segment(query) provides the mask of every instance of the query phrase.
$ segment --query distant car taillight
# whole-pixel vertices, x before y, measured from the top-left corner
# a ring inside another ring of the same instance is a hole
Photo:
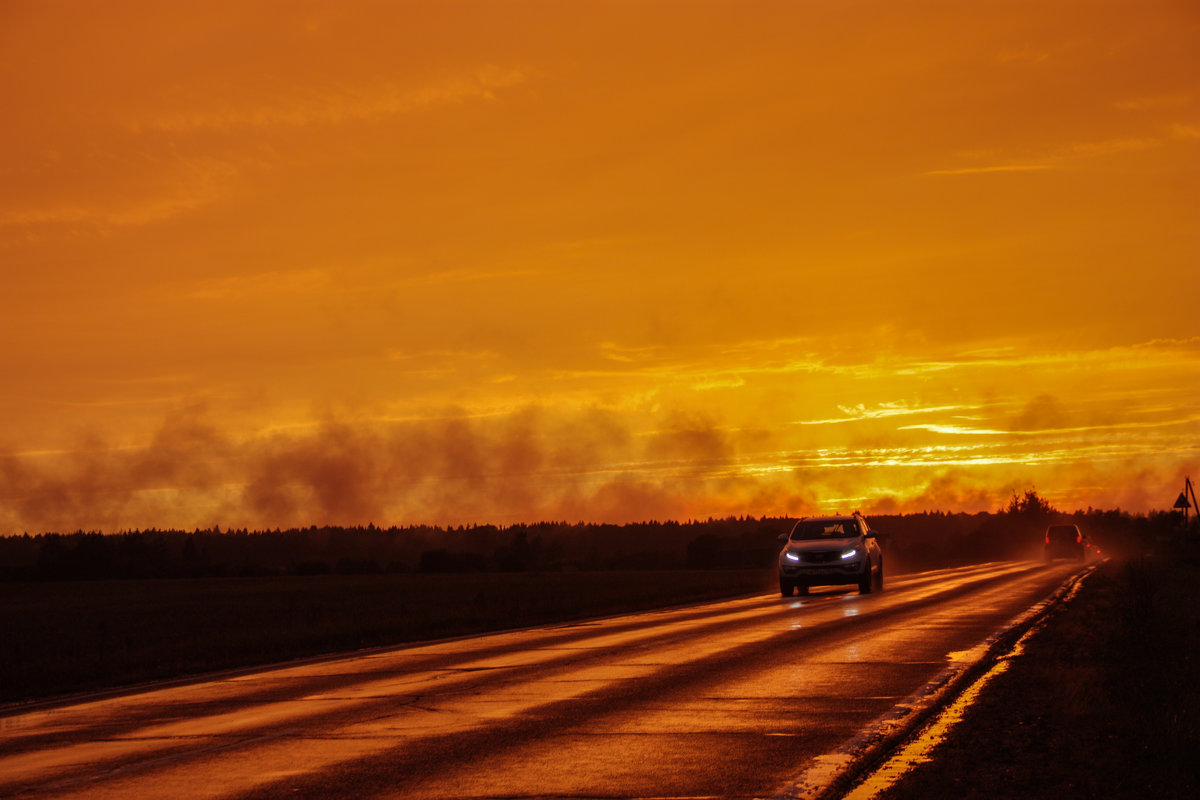
[[[1050,544],[1050,538],[1048,534],[1045,538],[1045,544],[1048,545]]]
[[[1082,541],[1081,536],[1082,535],[1077,533],[1076,542],[1077,543],[1081,543]]]

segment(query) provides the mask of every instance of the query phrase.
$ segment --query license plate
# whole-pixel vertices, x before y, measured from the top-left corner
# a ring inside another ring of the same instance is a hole
[[[827,568],[817,568],[815,569],[809,569],[805,570],[805,574],[816,575],[828,575],[833,574],[834,570]]]

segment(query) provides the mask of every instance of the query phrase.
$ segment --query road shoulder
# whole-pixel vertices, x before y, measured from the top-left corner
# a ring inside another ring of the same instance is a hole
[[[1170,560],[1107,561],[1085,582],[1076,596],[1051,616],[1004,673],[996,676],[928,760],[877,796],[885,800],[909,800],[932,797],[985,798],[1060,798],[1064,796],[1126,798],[1197,796],[1195,750],[1200,737],[1200,567]]]

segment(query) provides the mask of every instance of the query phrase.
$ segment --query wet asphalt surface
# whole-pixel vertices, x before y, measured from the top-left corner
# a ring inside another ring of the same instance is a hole
[[[894,577],[883,592],[860,596],[851,586],[785,599],[772,595],[386,650],[226,676],[129,694],[7,711],[0,715],[0,796],[115,798],[140,797],[210,798],[325,797],[364,798],[730,798],[775,796],[815,761],[879,718],[1016,615],[1043,599],[1073,571],[1074,565],[1006,562]]]

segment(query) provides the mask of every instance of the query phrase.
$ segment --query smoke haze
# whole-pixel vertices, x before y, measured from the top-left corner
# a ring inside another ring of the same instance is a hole
[[[159,527],[300,527],[316,525],[512,523],[545,520],[614,522],[701,518],[731,514],[782,515],[859,509],[876,513],[928,510],[997,510],[1012,494],[1034,486],[1062,507],[1156,508],[1184,467],[1060,462],[1028,465],[1016,450],[1001,463],[894,464],[898,441],[869,447],[801,449],[785,436],[727,428],[711,417],[664,413],[657,428],[642,431],[615,412],[592,408],[566,413],[530,405],[509,414],[473,417],[451,409],[439,418],[393,422],[324,418],[307,426],[239,438],[222,429],[211,412],[193,405],[168,414],[145,446],[112,448],[93,435],[68,452],[15,455],[0,457],[0,523],[5,533]],[[1011,447],[1029,447],[1028,436],[1015,436]]]

